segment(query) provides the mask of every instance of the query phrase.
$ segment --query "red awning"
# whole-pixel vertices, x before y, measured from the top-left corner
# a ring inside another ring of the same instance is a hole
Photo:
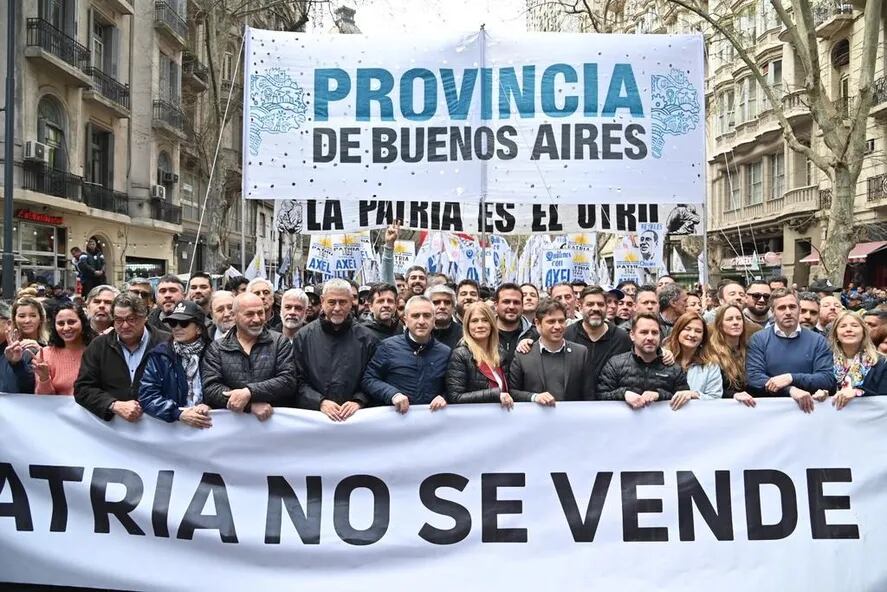
[[[848,262],[853,263],[865,262],[867,256],[883,249],[887,248],[887,241],[876,241],[874,242],[858,243],[851,251],[848,256]]]
[[[817,251],[813,251],[811,254],[799,260],[799,263],[818,264],[820,261],[819,253]]]

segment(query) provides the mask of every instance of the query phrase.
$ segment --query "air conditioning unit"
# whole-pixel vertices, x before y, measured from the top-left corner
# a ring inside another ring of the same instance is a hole
[[[162,200],[166,200],[167,196],[166,195],[166,188],[161,185],[153,185],[152,188],[151,195],[152,199]]]
[[[171,172],[163,172],[162,179],[163,184],[170,184],[178,182],[178,175]]]
[[[25,145],[25,151],[24,158],[26,161],[43,162],[45,163],[47,158],[47,146],[42,143],[34,141],[28,141]]]

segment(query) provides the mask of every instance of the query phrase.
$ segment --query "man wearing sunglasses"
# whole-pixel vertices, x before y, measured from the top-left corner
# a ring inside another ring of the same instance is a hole
[[[744,313],[747,320],[761,327],[765,327],[771,319],[770,306],[771,289],[768,282],[765,281],[753,280],[746,289],[746,299]]]
[[[115,415],[131,422],[137,421],[142,415],[142,410],[137,399],[138,389],[147,359],[146,353],[161,343],[169,340],[169,334],[147,326],[148,309],[143,299],[131,293],[121,293],[115,297],[111,309],[113,330],[94,339],[83,354],[79,374],[74,387],[75,401],[105,421],[110,421]]]

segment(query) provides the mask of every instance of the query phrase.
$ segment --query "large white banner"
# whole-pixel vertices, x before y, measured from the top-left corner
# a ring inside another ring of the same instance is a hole
[[[333,423],[317,412],[278,409],[268,423],[224,411],[212,413],[213,427],[205,432],[144,417],[137,423],[103,422],[78,407],[70,398],[3,394],[0,403],[0,581],[157,591],[226,590],[422,591],[656,590],[665,592],[828,591],[878,592],[887,589],[887,511],[887,397],[857,400],[839,413],[826,402],[806,416],[791,400],[762,400],[754,410],[729,401],[695,402],[675,413],[662,403],[637,412],[620,403],[566,403],[551,409],[519,403],[511,413],[491,405],[453,406],[433,414],[425,407],[413,407],[405,417],[388,408],[365,410],[343,423]]]
[[[473,234],[524,235],[544,233],[613,232],[638,232],[645,223],[664,223],[671,236],[701,235],[704,229],[696,207],[691,204],[501,204],[487,203],[482,209],[478,203],[453,201],[447,202],[414,201],[398,202],[384,201],[296,200],[281,200],[282,206],[276,209],[277,227],[281,232],[306,234],[351,233],[383,228],[399,220],[404,228]]]
[[[704,68],[702,35],[615,35],[476,32],[434,38],[413,36],[314,35],[247,29],[246,49],[243,188],[245,197],[271,199],[412,200],[418,195],[430,201],[486,201],[492,203],[702,203],[704,199]]]

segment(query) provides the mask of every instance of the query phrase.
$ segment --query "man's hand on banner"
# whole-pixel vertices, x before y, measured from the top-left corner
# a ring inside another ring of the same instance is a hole
[[[251,405],[250,412],[257,417],[258,421],[265,421],[270,418],[273,413],[273,407],[269,403],[261,402],[256,402]]]
[[[180,415],[179,420],[192,427],[203,429],[210,428],[212,425],[212,421],[209,412],[209,407],[203,404],[201,404],[196,406],[184,409]]]
[[[430,406],[430,410],[433,412],[443,409],[447,406],[446,400],[442,395],[438,395],[431,401]]]
[[[132,400],[130,401],[115,401],[110,408],[112,412],[125,420],[129,422],[136,422],[142,415],[143,411],[138,401],[136,400]]]
[[[499,397],[501,406],[509,411],[513,410],[514,401],[510,394],[506,392],[502,392]]]
[[[639,409],[644,407],[646,403],[641,395],[632,391],[626,391],[624,398],[625,402],[633,409]]]
[[[396,393],[392,399],[392,403],[398,413],[404,414],[408,412],[410,404],[409,398],[405,395],[401,393]]]
[[[644,402],[645,406],[657,401],[660,399],[659,393],[655,391],[648,391],[643,392],[641,396]]]
[[[549,406],[553,407],[556,406],[556,398],[550,393],[546,391],[546,392],[536,394],[533,398],[533,401],[538,404],[544,406]]]
[[[734,400],[748,407],[756,407],[756,401],[754,397],[748,393],[744,391],[740,391],[733,395]]]
[[[695,391],[687,390],[676,392],[670,402],[670,406],[672,410],[678,410],[688,402],[693,399],[699,399],[699,393]]]
[[[248,388],[240,388],[222,393],[228,397],[227,409],[237,412],[243,412],[246,406],[250,402],[251,394]]]
[[[341,409],[340,405],[329,399],[325,399],[321,402],[320,411],[326,415],[331,421],[342,421],[341,413]]]
[[[345,421],[357,412],[361,408],[361,404],[355,401],[348,401],[341,405],[339,409],[340,413],[340,420]]]
[[[805,413],[811,413],[814,409],[814,400],[810,392],[796,387],[791,387],[790,391],[790,395],[796,402],[801,410]]]

